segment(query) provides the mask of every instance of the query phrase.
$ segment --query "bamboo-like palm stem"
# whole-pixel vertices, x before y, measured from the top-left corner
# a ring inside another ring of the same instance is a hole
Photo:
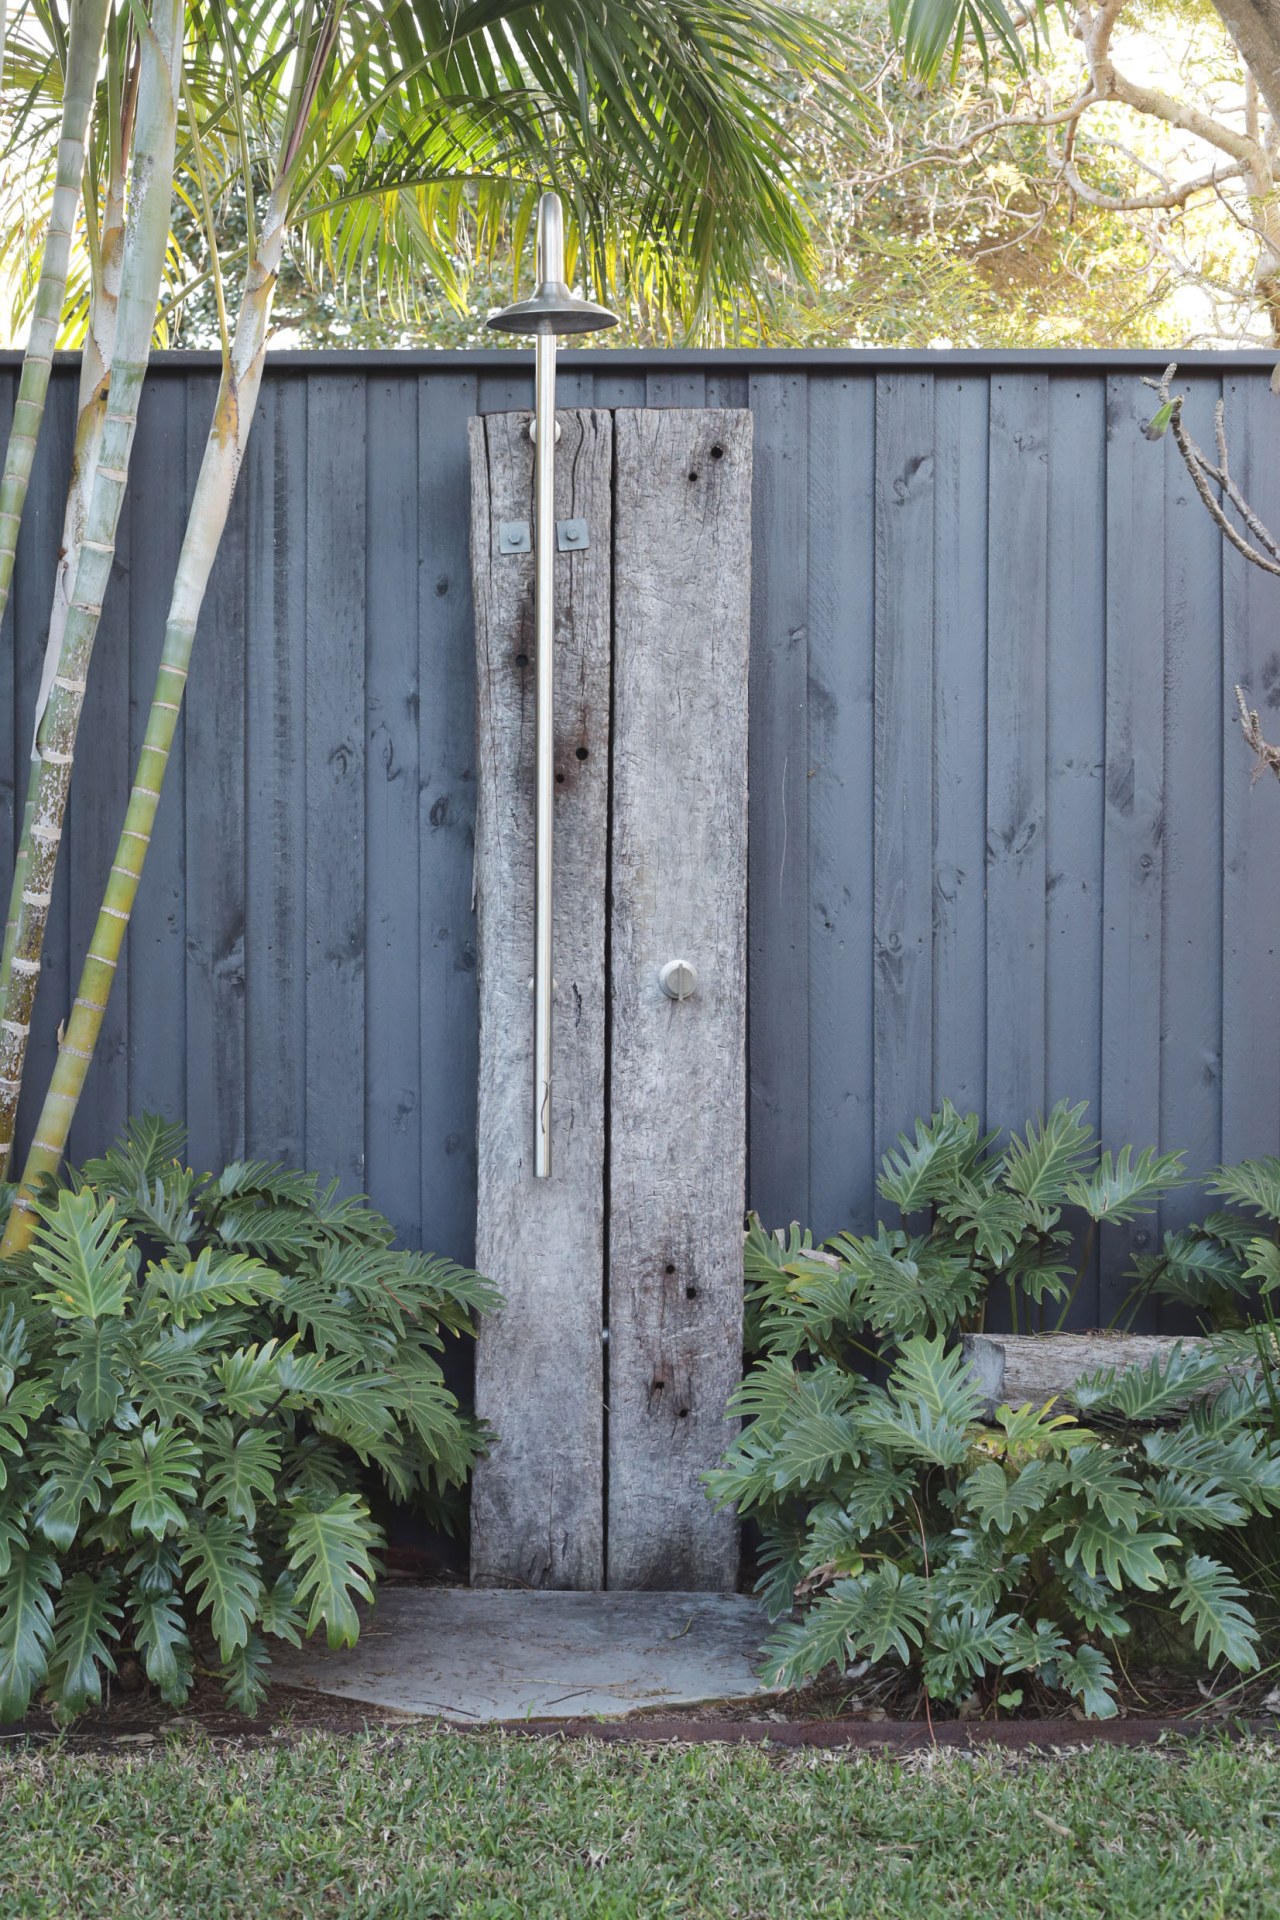
[[[60,554],[56,569],[50,624],[34,721],[28,785],[0,961],[0,1000],[6,991],[30,851],[30,835],[41,765],[37,744],[38,731],[60,656],[83,534],[87,520],[105,419],[114,351],[123,255],[125,212],[125,184],[129,133],[126,121],[120,150],[112,155],[106,190],[101,239],[96,249],[88,330],[81,357],[77,422]],[[0,1156],[0,1178],[7,1174],[8,1154]]]
[[[18,535],[43,414],[66,287],[72,237],[81,192],[87,132],[111,0],[75,0],[71,9],[63,104],[53,200],[30,329],[0,484],[0,620],[5,612],[12,580]]]
[[[135,145],[112,373],[93,480],[57,666],[38,734],[39,769],[29,831],[29,853],[0,1009],[0,1158],[10,1155],[17,1107],[88,670],[110,572],[169,235],[184,20],[183,0],[153,0],[150,24],[140,36],[140,70]]]
[[[29,1198],[42,1175],[56,1171],[65,1152],[70,1125],[94,1053],[152,835],[160,793],[179,718],[200,610],[230,507],[260,389],[272,303],[288,220],[287,182],[280,183],[268,207],[259,236],[257,254],[248,271],[239,317],[224,371],[180,553],[157,682],[124,825],[73,1006],[0,1250],[2,1256],[27,1245],[36,1224]]]

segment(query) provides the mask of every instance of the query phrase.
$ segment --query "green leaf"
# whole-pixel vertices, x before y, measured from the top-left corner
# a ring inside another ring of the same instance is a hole
[[[1223,1167],[1206,1183],[1208,1191],[1260,1213],[1275,1222],[1280,1222],[1280,1158],[1272,1156],[1243,1162],[1231,1167]]]
[[[1180,1545],[1173,1535],[1153,1530],[1131,1532],[1107,1520],[1101,1513],[1089,1512],[1046,1530],[1047,1541],[1069,1535],[1064,1549],[1067,1565],[1082,1567],[1087,1574],[1095,1576],[1100,1566],[1111,1587],[1118,1588],[1126,1581],[1146,1591],[1152,1591],[1168,1577],[1159,1550]]]
[[[119,1640],[121,1608],[114,1599],[118,1581],[110,1569],[97,1579],[85,1570],[74,1574],[63,1588],[55,1611],[53,1652],[49,1663],[48,1684],[59,1713],[74,1715],[102,1702],[102,1671],[116,1672],[114,1659],[108,1643]]]
[[[956,1197],[939,1206],[939,1214],[961,1237],[972,1241],[974,1255],[998,1269],[1003,1268],[1030,1228],[1024,1206],[1018,1194],[982,1187],[968,1181],[959,1183]]]
[[[889,1563],[853,1578],[838,1581],[813,1604],[803,1621],[784,1627],[771,1638],[764,1650],[766,1669],[780,1685],[798,1685],[833,1662],[843,1670],[862,1656],[878,1661],[892,1651],[906,1664],[913,1648],[921,1647],[930,1611],[929,1583],[918,1575],[902,1574],[894,1564]]]
[[[0,1490],[7,1485],[8,1473],[3,1453],[21,1457],[25,1451],[30,1422],[38,1418],[47,1405],[51,1397],[48,1385],[36,1375],[12,1387],[0,1411]]]
[[[1192,1227],[1165,1234],[1160,1255],[1135,1256],[1134,1269],[1158,1297],[1183,1301],[1196,1306],[1203,1305],[1220,1292],[1243,1295],[1247,1290],[1245,1266],[1238,1251],[1200,1228]]]
[[[280,1298],[282,1287],[279,1276],[261,1261],[251,1256],[227,1253],[206,1244],[195,1259],[179,1267],[168,1261],[151,1266],[147,1279],[167,1301],[175,1324],[181,1328],[219,1307],[236,1304],[251,1305]]]
[[[1013,1614],[994,1619],[989,1610],[966,1606],[936,1615],[931,1622],[923,1656],[923,1671],[926,1688],[932,1698],[949,1701],[955,1699],[971,1682],[1002,1661],[1009,1630],[1014,1623]]]
[[[1091,1509],[1097,1509],[1111,1525],[1131,1530],[1138,1525],[1143,1509],[1143,1490],[1131,1473],[1124,1453],[1098,1443],[1087,1442],[1071,1446],[1066,1456],[1066,1472],[1071,1492]]]
[[[307,1613],[306,1632],[311,1635],[323,1623],[330,1647],[354,1645],[359,1633],[359,1618],[352,1596],[372,1601],[374,1570],[370,1552],[380,1537],[362,1499],[348,1492],[318,1512],[300,1512],[293,1519],[285,1542],[289,1570],[297,1576],[297,1602]]]
[[[145,1114],[129,1121],[122,1139],[101,1158],[86,1161],[81,1168],[82,1178],[88,1186],[102,1189],[122,1201],[139,1189],[169,1174],[184,1147],[185,1129],[153,1114]]]
[[[134,1280],[127,1257],[131,1242],[118,1240],[119,1226],[113,1199],[100,1202],[91,1190],[74,1193],[61,1188],[55,1204],[35,1202],[41,1221],[34,1238],[32,1257],[36,1272],[48,1288],[38,1296],[59,1319],[98,1319],[122,1315]]]
[[[254,1715],[266,1699],[265,1677],[270,1665],[270,1656],[260,1636],[251,1632],[244,1644],[236,1649],[224,1660],[222,1677],[228,1700],[237,1711],[247,1716]]]
[[[809,1541],[805,1556],[807,1568],[834,1561],[848,1561],[869,1537],[885,1526],[914,1491],[917,1473],[914,1463],[896,1466],[882,1455],[872,1454],[861,1461],[856,1472],[846,1477],[846,1484],[832,1500],[819,1502],[812,1508],[809,1521]]]
[[[1072,1389],[1072,1396],[1083,1413],[1113,1415],[1128,1421],[1154,1420],[1180,1409],[1186,1401],[1221,1379],[1224,1371],[1222,1357],[1212,1347],[1197,1349],[1177,1342],[1162,1360],[1158,1352],[1150,1361],[1123,1369],[1107,1368],[1081,1378]]]
[[[1032,1459],[1011,1477],[999,1461],[986,1460],[959,1485],[958,1503],[971,1509],[983,1529],[994,1529],[1004,1535],[1042,1509],[1062,1485],[1064,1469],[1056,1460]]]
[[[176,1429],[162,1430],[149,1426],[122,1442],[115,1456],[114,1482],[119,1492],[110,1510],[113,1515],[128,1515],[132,1533],[162,1538],[171,1528],[181,1529],[188,1523],[184,1506],[195,1498],[200,1462],[199,1450],[187,1435]]]
[[[1106,1719],[1115,1716],[1117,1709],[1113,1691],[1114,1682],[1109,1662],[1098,1649],[1084,1645],[1061,1658],[1059,1669],[1062,1681],[1080,1700],[1086,1714],[1092,1718]]]
[[[220,1419],[210,1423],[205,1442],[205,1507],[222,1506],[231,1519],[244,1521],[251,1530],[257,1526],[256,1496],[274,1505],[280,1465],[279,1445],[268,1431],[250,1428],[237,1432],[230,1420]]]
[[[114,1421],[124,1391],[128,1370],[126,1351],[128,1325],[123,1319],[79,1320],[71,1322],[71,1336],[58,1345],[58,1353],[65,1363],[61,1380],[62,1389],[76,1394],[76,1418],[87,1433],[97,1432]]]
[[[207,1519],[202,1529],[195,1532],[180,1556],[188,1591],[199,1598],[199,1611],[209,1613],[211,1627],[224,1662],[247,1643],[250,1626],[256,1617],[262,1593],[261,1560],[247,1527],[220,1516]]]
[[[1067,1185],[1067,1200],[1080,1207],[1094,1220],[1113,1224],[1127,1222],[1144,1213],[1152,1211],[1162,1195],[1183,1183],[1184,1160],[1180,1153],[1158,1155],[1153,1148],[1144,1149],[1135,1164],[1132,1160],[1132,1149],[1126,1145],[1114,1159],[1109,1150],[1103,1152],[1098,1169],[1089,1180],[1075,1179]]]
[[[103,1494],[112,1486],[111,1464],[90,1436],[78,1426],[64,1420],[50,1430],[41,1447],[38,1458],[42,1486],[35,1513],[35,1527],[62,1553],[74,1543],[86,1505],[92,1515],[101,1511]]]
[[[912,1334],[940,1333],[951,1329],[980,1298],[986,1284],[966,1253],[949,1253],[926,1237],[914,1237],[881,1228],[876,1237],[839,1236],[830,1243],[847,1267],[853,1282],[853,1299],[877,1333],[903,1339]]]
[[[170,1707],[180,1707],[188,1697],[191,1683],[191,1649],[180,1605],[173,1593],[136,1591],[131,1597],[129,1607],[134,1629],[134,1644],[141,1657],[146,1676]]]
[[[1160,439],[1168,428],[1178,402],[1171,399],[1160,406],[1143,428],[1144,435],[1148,440],[1155,441]]]
[[[1242,1525],[1248,1516],[1247,1508],[1230,1493],[1210,1483],[1194,1483],[1179,1475],[1164,1475],[1149,1488],[1149,1496],[1154,1514],[1178,1533],[1181,1539],[1197,1529],[1214,1530]]]
[[[61,1585],[61,1573],[55,1558],[32,1547],[14,1549],[7,1574],[0,1583],[0,1721],[16,1721],[24,1716],[35,1691],[45,1680],[54,1639],[54,1594]]]
[[[285,1640],[296,1647],[301,1646],[304,1623],[304,1617],[298,1604],[296,1584],[292,1576],[286,1572],[279,1575],[273,1586],[263,1592],[259,1612],[259,1622],[264,1632],[276,1638]]]
[[[1024,1141],[1014,1135],[1003,1159],[1003,1179],[1010,1190],[1028,1200],[1047,1207],[1060,1207],[1065,1200],[1067,1187],[1095,1159],[1096,1145],[1092,1129],[1083,1123],[1086,1102],[1072,1107],[1064,1100],[1055,1105],[1046,1120],[1028,1123]]]
[[[238,1349],[215,1362],[213,1371],[219,1383],[226,1412],[246,1418],[258,1418],[283,1397],[287,1390],[282,1376],[281,1361],[293,1341],[282,1346],[273,1338],[260,1344]]]
[[[1205,1647],[1211,1667],[1223,1659],[1240,1671],[1251,1671],[1259,1665],[1257,1650],[1258,1628],[1248,1607],[1246,1591],[1223,1564],[1206,1556],[1193,1553],[1181,1568],[1174,1568],[1171,1581],[1173,1604],[1182,1621],[1193,1626],[1195,1648]]]
[[[979,1141],[979,1121],[975,1114],[961,1116],[947,1100],[941,1109],[927,1122],[917,1121],[914,1142],[908,1134],[899,1134],[899,1151],[889,1151],[883,1159],[883,1171],[877,1183],[880,1194],[907,1215],[948,1197],[956,1178],[970,1167],[984,1143]]]

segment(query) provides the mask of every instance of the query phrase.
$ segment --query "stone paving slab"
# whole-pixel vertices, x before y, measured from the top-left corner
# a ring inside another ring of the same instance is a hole
[[[765,1697],[771,1693],[755,1672],[768,1625],[758,1604],[747,1596],[648,1592],[539,1592],[384,1586],[354,1648],[334,1651],[319,1643],[273,1653],[272,1680],[415,1715],[432,1715],[470,1725],[509,1719],[605,1715],[613,1718],[642,1709]]]

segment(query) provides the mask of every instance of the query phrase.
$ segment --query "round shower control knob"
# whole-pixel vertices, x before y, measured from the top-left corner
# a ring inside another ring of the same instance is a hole
[[[677,957],[665,963],[659,972],[659,983],[663,993],[673,1000],[680,1001],[690,998],[695,992],[698,982],[697,970],[691,961]]]

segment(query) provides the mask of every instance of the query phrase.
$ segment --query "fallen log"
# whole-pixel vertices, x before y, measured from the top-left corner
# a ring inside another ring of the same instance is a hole
[[[962,1348],[971,1370],[985,1392],[984,1418],[991,1420],[999,1406],[1041,1405],[1055,1399],[1064,1409],[1076,1406],[1072,1391],[1078,1381],[1103,1369],[1123,1370],[1159,1359],[1163,1362],[1175,1346],[1198,1353],[1212,1344],[1204,1336],[1144,1335],[1098,1331],[1083,1333],[1039,1334],[972,1334],[963,1336]],[[1231,1369],[1224,1358],[1221,1374],[1169,1410],[1172,1419],[1194,1399],[1214,1390]]]

